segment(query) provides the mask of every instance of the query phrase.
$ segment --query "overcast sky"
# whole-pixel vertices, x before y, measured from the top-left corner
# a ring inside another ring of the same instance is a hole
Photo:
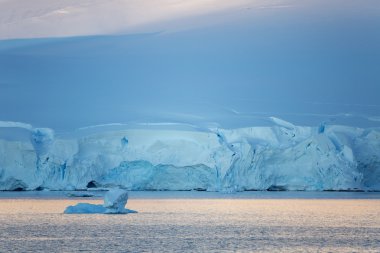
[[[0,120],[26,122],[36,126],[50,127],[63,131],[94,124],[140,122],[179,122],[203,126],[240,127],[266,124],[270,115],[303,125],[315,125],[324,122],[362,126],[378,126],[380,122],[380,5],[379,1],[310,1],[306,4],[301,1],[123,1],[46,1],[0,0],[0,107]]]

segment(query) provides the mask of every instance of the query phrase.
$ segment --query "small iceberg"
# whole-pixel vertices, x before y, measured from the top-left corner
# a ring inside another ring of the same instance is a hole
[[[106,213],[106,208],[102,206],[104,205],[99,204],[79,203],[77,205],[73,206],[69,206],[65,209],[64,213],[67,214],[91,214]]]
[[[82,193],[77,193],[73,192],[75,193],[69,193],[65,194],[69,197],[85,198],[93,197],[95,196],[94,194]]]
[[[113,189],[105,194],[103,207],[106,208],[106,213],[128,213],[128,209],[125,209],[126,204],[128,200],[128,192],[124,190],[120,189]]]
[[[137,213],[137,211],[126,209],[125,206],[128,200],[128,192],[124,190],[120,189],[111,189],[105,194],[104,201],[103,205],[99,204],[79,203],[74,206],[68,206],[63,213],[68,214],[118,214]]]

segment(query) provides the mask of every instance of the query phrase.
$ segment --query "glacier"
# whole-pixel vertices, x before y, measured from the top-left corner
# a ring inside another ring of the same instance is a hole
[[[286,190],[305,191],[380,191],[380,128],[360,128],[340,125],[298,126],[276,118],[272,118],[273,125],[230,129],[215,128],[203,129],[170,129],[149,127],[141,128],[110,129],[93,132],[84,132],[68,135],[57,134],[50,128],[16,128],[16,124],[0,127],[0,190],[84,190],[94,188],[111,188],[118,187],[128,190],[177,190],[220,191],[224,192],[261,190],[278,191]]]

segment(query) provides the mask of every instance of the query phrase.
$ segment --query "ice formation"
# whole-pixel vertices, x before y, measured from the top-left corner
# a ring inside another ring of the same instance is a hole
[[[128,200],[128,194],[126,190],[118,189],[111,189],[105,194],[104,201],[104,205],[99,204],[79,203],[74,206],[69,206],[65,209],[64,213],[69,214],[93,214],[97,213],[102,214],[118,214],[137,213],[133,210],[126,209],[125,206]]]
[[[79,190],[97,187],[120,187],[130,190],[197,190],[220,191],[270,190],[380,190],[380,128],[365,129],[343,126],[322,124],[317,127],[300,127],[273,117],[274,126],[232,129],[185,130],[133,129],[100,132],[72,137],[61,137],[48,129],[31,129],[29,139],[0,139],[0,190],[27,190],[40,189],[63,190]]]
[[[99,204],[80,203],[76,204],[78,205],[73,206],[69,206],[65,209],[64,213],[67,214],[102,214],[106,212],[106,208],[103,205]]]
[[[128,211],[125,207],[126,204],[128,200],[128,195],[127,191],[120,189],[113,189],[109,191],[105,194],[104,201],[104,205],[103,205],[106,209],[106,213],[127,213]]]

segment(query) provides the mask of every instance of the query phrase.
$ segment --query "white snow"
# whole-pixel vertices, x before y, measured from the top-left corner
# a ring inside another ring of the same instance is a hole
[[[48,152],[54,141],[54,132],[52,129],[46,128],[37,128],[32,131],[31,140],[33,146],[38,156],[45,154]]]
[[[271,120],[276,124],[283,127],[288,129],[291,130],[295,128],[295,126],[291,123],[281,119],[274,117],[270,117]]]
[[[24,140],[0,140],[0,190],[31,189],[39,188],[55,190],[80,190],[95,186],[101,188],[120,187],[130,190],[195,190],[218,191],[268,190],[380,190],[380,129],[363,129],[345,126],[325,125],[323,131],[318,127],[291,126],[278,123],[270,127],[254,127],[238,129],[212,129],[203,131],[195,130],[129,129],[114,131],[99,131],[95,134],[63,138],[48,129],[34,129],[30,131],[31,138]]]

